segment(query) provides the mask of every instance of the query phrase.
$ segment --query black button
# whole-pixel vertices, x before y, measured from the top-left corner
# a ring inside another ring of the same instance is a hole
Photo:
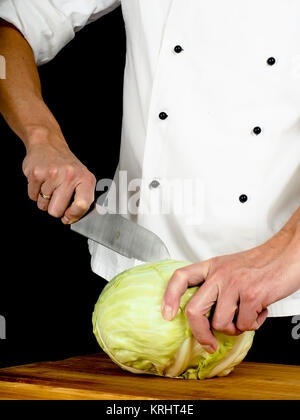
[[[162,120],[164,120],[168,118],[168,114],[164,113],[166,112],[162,112],[159,114],[159,118]]]
[[[247,195],[243,194],[239,197],[240,202],[243,203],[247,202],[248,200],[248,199]]]
[[[262,131],[262,129],[261,128],[257,126],[257,128],[256,126],[253,130],[253,132],[255,135],[259,135]]]
[[[178,54],[182,52],[183,50],[183,49],[180,45],[176,45],[174,48],[174,51]]]
[[[269,57],[267,61],[267,64],[271,66],[272,66],[276,63],[276,59],[273,57]]]

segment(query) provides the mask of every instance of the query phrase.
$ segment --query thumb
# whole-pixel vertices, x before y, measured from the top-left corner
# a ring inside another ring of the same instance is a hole
[[[190,265],[176,270],[172,276],[165,291],[162,304],[162,314],[165,320],[172,320],[175,316],[179,308],[181,296],[185,293],[186,289],[191,286],[196,286],[202,283],[206,278],[208,274],[210,266],[210,260],[208,260],[203,262]]]
[[[89,209],[94,199],[94,189],[88,184],[82,183],[77,186],[75,191],[74,200],[69,208],[66,210],[62,220],[66,224],[75,222],[83,216]]]

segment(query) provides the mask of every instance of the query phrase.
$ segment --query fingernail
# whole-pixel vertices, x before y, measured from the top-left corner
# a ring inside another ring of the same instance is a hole
[[[62,223],[68,224],[70,221],[65,215],[62,220],[64,222]]]
[[[202,345],[202,346],[206,352],[207,351],[209,353],[213,353],[216,351],[211,347],[213,346],[207,345]]]
[[[173,311],[172,307],[169,306],[169,305],[165,305],[163,311],[164,319],[170,321],[173,319]]]

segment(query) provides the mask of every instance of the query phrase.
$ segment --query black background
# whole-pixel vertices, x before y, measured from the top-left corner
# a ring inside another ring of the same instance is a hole
[[[2,260],[0,287],[0,315],[5,316],[7,324],[7,340],[0,340],[0,367],[43,360],[54,360],[76,355],[101,351],[92,333],[91,317],[94,305],[106,281],[91,272],[87,240],[72,232],[59,221],[38,210],[35,203],[27,198],[27,183],[21,169],[25,149],[21,141],[13,134],[4,121],[0,119],[1,157],[1,224]],[[59,122],[72,151],[98,178],[112,178],[118,161],[122,114],[122,93],[126,43],[122,17],[120,8],[80,31],[72,42],[62,50],[54,60],[39,68],[45,100]],[[293,340],[291,334],[292,326],[290,318],[268,319],[256,335],[255,344],[246,359],[256,361],[286,363],[299,363],[300,340]]]
[[[7,340],[0,340],[0,366],[40,360],[52,360],[74,355],[100,351],[92,332],[91,317],[94,305],[106,281],[91,272],[87,240],[73,232],[58,220],[37,209],[36,204],[27,198],[27,181],[22,172],[22,162],[25,156],[25,146],[1,119],[0,124],[0,136],[2,144],[1,191],[1,219],[2,264],[0,286],[0,314],[6,317]],[[39,68],[45,101],[59,122],[65,137],[72,151],[95,175],[97,179],[112,177],[118,162],[122,112],[122,91],[126,49],[123,19],[120,8],[86,27],[76,35],[75,39],[62,50],[55,59]]]

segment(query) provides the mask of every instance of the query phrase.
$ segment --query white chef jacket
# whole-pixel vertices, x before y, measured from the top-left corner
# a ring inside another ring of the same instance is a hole
[[[121,4],[126,28],[127,42],[127,54],[124,84],[124,111],[121,150],[118,171],[127,171],[128,179],[142,178],[146,180],[140,191],[140,204],[145,209],[155,195],[163,196],[168,180],[175,178],[200,180],[199,188],[202,192],[202,206],[197,223],[188,223],[184,214],[147,214],[141,211],[132,219],[158,234],[166,244],[173,258],[194,262],[255,247],[273,236],[287,221],[300,204],[300,0],[121,0],[0,0],[0,16],[16,26],[32,46],[37,64],[47,63],[73,38],[76,31]],[[90,240],[92,270],[108,280],[117,273],[139,262],[124,259]],[[268,307],[270,316],[283,316],[300,314],[300,291]]]

